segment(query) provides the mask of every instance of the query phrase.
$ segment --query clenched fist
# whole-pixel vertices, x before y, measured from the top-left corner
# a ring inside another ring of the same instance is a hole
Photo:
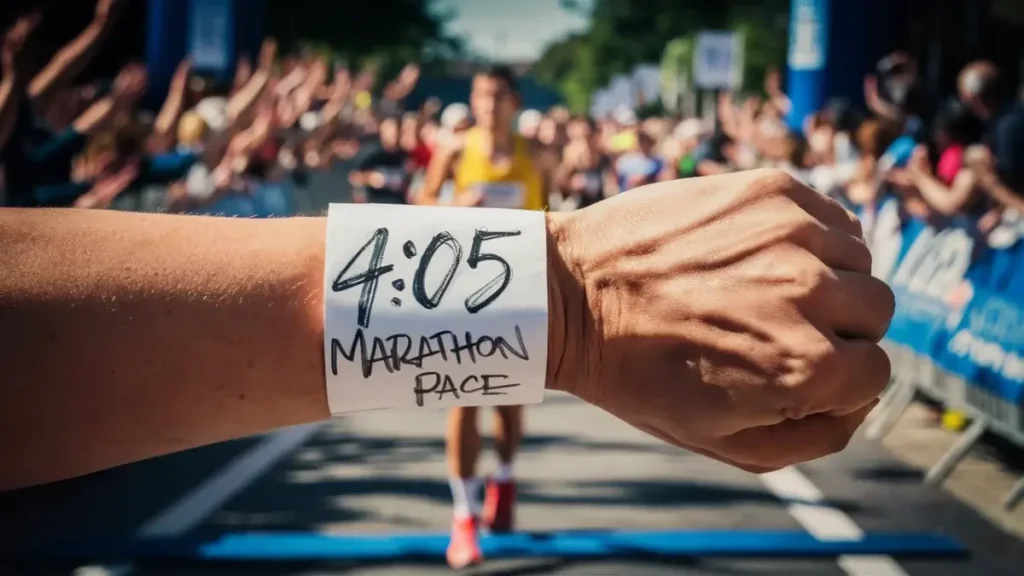
[[[549,384],[554,388],[568,391],[663,440],[750,471],[764,472],[843,450],[889,380],[890,364],[879,345],[894,311],[894,297],[886,285],[870,275],[871,258],[854,215],[780,171],[762,170],[649,185],[577,212],[548,214],[551,243],[559,258],[551,258]]]

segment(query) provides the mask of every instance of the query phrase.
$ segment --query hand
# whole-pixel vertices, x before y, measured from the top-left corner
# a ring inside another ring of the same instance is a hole
[[[277,41],[273,38],[267,38],[262,42],[258,60],[260,69],[268,73],[272,69],[277,53]]]
[[[897,168],[889,171],[884,174],[885,181],[895,187],[898,192],[907,192],[912,190],[916,190],[916,180],[914,171],[908,168],[904,169]]]
[[[766,71],[764,82],[764,88],[766,93],[771,96],[776,94],[781,93],[781,78],[778,68],[772,67]]]
[[[586,185],[586,178],[584,174],[577,173],[570,178],[569,185],[570,190],[574,192],[579,192],[583,191]]]
[[[483,193],[478,188],[455,193],[452,204],[459,207],[478,207],[483,205],[484,197]]]
[[[2,47],[0,47],[0,63],[5,71],[13,69],[21,71],[25,68],[27,52],[25,48],[29,38],[38,25],[41,19],[41,14],[37,12],[19,17],[4,37]]]
[[[628,188],[632,189],[643,185],[647,183],[647,177],[639,174],[634,174],[627,177],[626,182]]]
[[[116,172],[107,176],[100,178],[87,193],[75,201],[74,206],[78,208],[103,209],[109,207],[113,200],[133,183],[139,175],[139,159],[132,159]]]
[[[915,148],[908,163],[907,168],[911,171],[917,174],[931,174],[932,172],[927,147],[923,145],[918,145]]]
[[[878,80],[876,76],[872,75],[865,76],[863,85],[865,100],[870,105],[881,100],[878,89]]]
[[[120,12],[127,3],[127,0],[98,0],[95,10],[95,19],[108,23],[113,21],[113,20]]]
[[[648,186],[642,193],[620,195],[579,212],[548,214],[549,233],[560,260],[552,262],[549,309],[560,311],[552,316],[548,381],[553,388],[568,391],[660,439],[750,471],[764,472],[843,450],[889,380],[889,359],[878,345],[894,312],[894,296],[886,285],[870,275],[871,259],[856,218],[833,201],[777,170],[757,170]]]
[[[988,234],[998,226],[1002,220],[1003,211],[1003,207],[997,207],[989,210],[978,220],[977,225],[979,232],[984,235]]]
[[[147,86],[148,76],[146,69],[142,65],[136,64],[129,64],[123,68],[116,78],[113,86],[112,93],[116,100],[121,104],[132,104],[136,102],[141,98],[145,91]]]

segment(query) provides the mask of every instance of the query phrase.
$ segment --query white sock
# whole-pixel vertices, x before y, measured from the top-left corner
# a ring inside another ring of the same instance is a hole
[[[463,518],[471,516],[478,516],[481,510],[480,493],[481,483],[479,479],[474,477],[468,478],[454,478],[449,478],[449,482],[454,504],[454,514],[456,518]]]
[[[498,482],[508,482],[513,480],[513,463],[499,463],[497,470],[493,477],[494,480]]]

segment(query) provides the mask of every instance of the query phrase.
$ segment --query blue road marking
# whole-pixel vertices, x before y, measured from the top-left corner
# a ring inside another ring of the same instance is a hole
[[[483,536],[480,543],[487,558],[574,557],[669,557],[673,556],[764,557],[833,557],[841,555],[941,556],[960,555],[966,551],[956,540],[942,535],[922,533],[875,533],[858,540],[822,541],[803,531],[733,531],[669,531],[647,532],[603,531],[571,531]],[[388,561],[407,559],[442,558],[449,540],[448,534],[366,535],[334,535],[296,532],[292,533],[247,533],[225,534],[213,539],[142,539],[117,543],[80,542],[47,548],[39,554],[48,558],[101,559],[174,559],[228,561]]]

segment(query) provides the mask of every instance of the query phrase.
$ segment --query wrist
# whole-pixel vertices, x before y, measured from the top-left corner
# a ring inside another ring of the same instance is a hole
[[[582,372],[580,348],[584,335],[579,332],[585,328],[586,299],[572,238],[573,220],[571,213],[555,213],[549,212],[545,214],[547,228],[548,338],[548,348],[546,388],[572,393],[575,387],[575,376]]]

